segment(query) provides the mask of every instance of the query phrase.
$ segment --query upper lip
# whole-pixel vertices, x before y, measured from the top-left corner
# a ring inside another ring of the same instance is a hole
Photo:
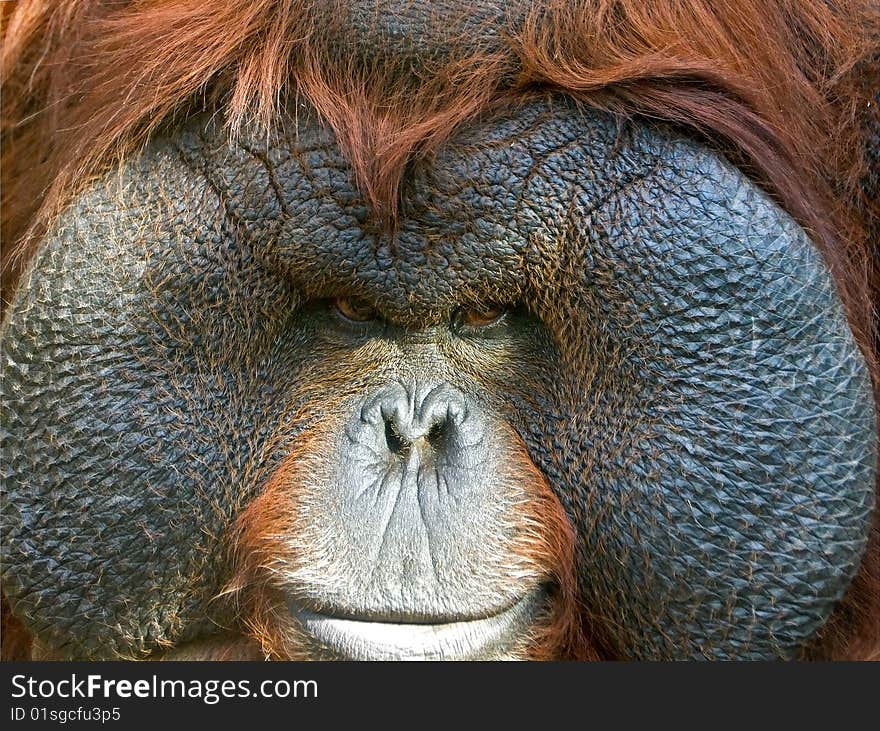
[[[295,617],[301,614],[320,616],[335,619],[363,622],[414,625],[438,625],[457,624],[482,620],[505,613],[522,601],[523,596],[499,606],[478,611],[452,613],[439,611],[423,611],[364,608],[352,609],[336,604],[329,605],[298,597],[289,600],[288,605]]]

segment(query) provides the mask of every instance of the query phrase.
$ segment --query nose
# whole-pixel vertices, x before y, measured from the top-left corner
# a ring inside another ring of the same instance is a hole
[[[462,393],[447,383],[442,383],[418,393],[416,388],[395,384],[380,391],[366,402],[362,414],[362,419],[383,431],[385,447],[393,454],[405,457],[413,448],[440,453],[446,448],[453,433],[467,417],[466,399]]]

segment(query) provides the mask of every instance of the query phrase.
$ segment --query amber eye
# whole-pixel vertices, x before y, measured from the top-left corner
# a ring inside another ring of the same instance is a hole
[[[378,313],[366,299],[358,297],[342,298],[335,298],[332,303],[335,309],[346,319],[358,322],[373,320],[378,318]]]
[[[461,310],[459,320],[462,325],[470,327],[484,327],[492,324],[499,320],[506,312],[504,307],[493,305],[489,305],[479,308],[470,308]]]

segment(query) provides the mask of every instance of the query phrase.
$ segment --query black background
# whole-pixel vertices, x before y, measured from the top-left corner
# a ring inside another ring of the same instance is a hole
[[[876,725],[880,675],[878,663],[799,664],[763,663],[619,663],[597,664],[553,663],[123,663],[28,663],[0,663],[3,704],[0,724],[5,729],[81,726],[135,728],[157,723],[193,724],[218,723],[222,729],[237,724],[279,722],[283,728],[340,723],[383,727],[485,727],[559,724],[568,728],[635,728],[762,728],[823,727],[845,729]],[[20,673],[40,680],[69,678],[72,672],[81,678],[94,673],[110,679],[150,679],[249,680],[252,687],[267,679],[317,680],[318,698],[223,698],[213,705],[197,699],[80,698],[62,699],[13,698],[12,676]],[[78,707],[119,708],[119,722],[70,722],[65,724],[9,720],[12,707],[74,710]]]

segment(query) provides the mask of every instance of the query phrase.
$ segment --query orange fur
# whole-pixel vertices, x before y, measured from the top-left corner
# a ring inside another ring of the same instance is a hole
[[[880,13],[872,0],[687,0],[549,0],[539,3],[521,27],[507,29],[499,48],[479,54],[454,51],[418,74],[388,64],[361,68],[330,53],[334,29],[303,0],[256,0],[240,3],[205,0],[138,2],[31,0],[4,4],[0,76],[4,90],[2,121],[2,218],[4,301],[10,300],[18,277],[51,220],[82,187],[143,144],[163,125],[171,125],[200,109],[222,109],[233,131],[246,122],[272,126],[283,108],[298,95],[307,98],[331,126],[351,164],[352,175],[375,212],[377,224],[394,228],[403,178],[412,164],[431,155],[461,124],[485,112],[542,92],[564,94],[613,113],[672,123],[700,136],[737,163],[807,229],[832,270],[853,330],[877,382],[875,302],[880,298],[880,192],[864,182],[872,175],[863,140],[865,124],[880,117],[871,96],[880,85]],[[807,657],[866,658],[880,655],[880,524],[874,529],[860,574],[834,618],[806,652]]]
[[[299,440],[295,449],[270,478],[261,494],[247,507],[237,522],[235,544],[237,571],[227,590],[240,601],[242,620],[250,635],[259,642],[266,656],[273,659],[307,659],[309,653],[302,650],[298,630],[285,607],[283,596],[273,581],[273,573],[298,560],[289,554],[288,542],[291,534],[304,529],[303,518],[299,505],[304,477],[328,454],[330,428],[322,427]],[[600,659],[592,637],[582,621],[583,612],[578,600],[574,555],[574,531],[559,502],[540,471],[534,466],[518,436],[510,429],[511,455],[511,480],[525,486],[530,500],[519,518],[524,528],[514,546],[519,558],[540,567],[555,587],[550,613],[535,631],[527,654],[532,659]]]

